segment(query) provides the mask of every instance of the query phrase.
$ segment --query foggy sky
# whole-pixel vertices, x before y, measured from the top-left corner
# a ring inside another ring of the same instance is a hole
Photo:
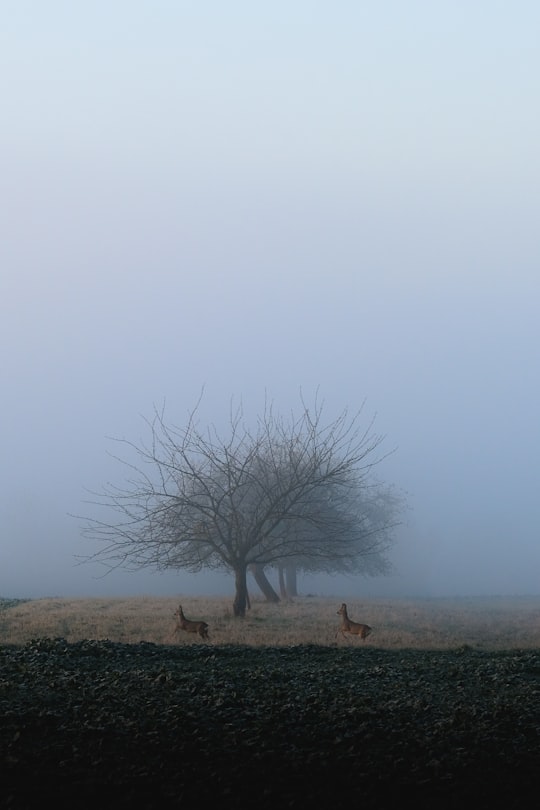
[[[102,579],[98,566],[78,565],[76,556],[92,551],[71,514],[86,514],[87,490],[123,481],[123,470],[110,459],[111,437],[144,438],[144,418],[163,401],[171,421],[181,425],[204,387],[203,413],[211,423],[224,425],[232,397],[255,419],[268,395],[284,413],[319,392],[329,416],[362,407],[391,452],[378,470],[379,477],[408,493],[409,512],[395,539],[393,576],[375,579],[301,578],[300,591],[341,595],[538,594],[540,589],[539,511],[537,462],[539,447],[539,162],[540,7],[532,2],[306,2],[95,2],[88,4],[30,0],[4,7],[0,32],[0,77],[3,117],[0,139],[2,230],[0,268],[2,401],[0,487],[0,596],[233,593],[231,577],[117,572]]]

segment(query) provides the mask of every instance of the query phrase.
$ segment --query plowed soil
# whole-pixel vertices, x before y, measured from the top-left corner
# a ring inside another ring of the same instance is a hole
[[[68,643],[61,639],[39,639],[22,647],[0,646],[0,801],[3,808],[55,807],[142,808],[197,807],[210,801],[215,809],[225,802],[237,808],[395,808],[411,803],[417,808],[527,808],[540,793],[540,651],[481,652],[466,647],[450,651],[384,650],[373,647],[330,648],[314,646],[272,647],[130,644],[95,641]]]

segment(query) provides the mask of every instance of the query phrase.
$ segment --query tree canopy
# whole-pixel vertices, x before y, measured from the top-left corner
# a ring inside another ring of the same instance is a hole
[[[351,418],[346,410],[328,423],[323,420],[323,406],[318,402],[310,409],[301,398],[301,413],[284,418],[268,403],[253,429],[247,425],[242,408],[231,410],[227,435],[223,436],[212,426],[202,430],[198,423],[198,404],[190,413],[184,428],[167,423],[163,410],[155,409],[152,421],[147,419],[150,441],[138,444],[122,439],[129,458],[115,456],[130,472],[124,486],[106,485],[95,502],[106,510],[104,519],[88,518],[83,529],[84,535],[101,541],[99,550],[92,557],[112,567],[200,570],[225,569],[235,576],[234,615],[244,616],[248,597],[246,576],[249,567],[293,565],[307,571],[383,572],[400,502],[390,489],[374,482],[373,469],[383,458],[379,449],[384,437],[373,433],[373,419],[364,430],[360,428],[361,409]]]

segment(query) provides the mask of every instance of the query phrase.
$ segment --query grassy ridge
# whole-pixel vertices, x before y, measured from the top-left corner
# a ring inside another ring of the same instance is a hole
[[[349,614],[354,619],[373,626],[373,633],[367,640],[335,638],[340,619],[336,614],[341,598],[303,597],[276,605],[255,601],[243,620],[233,618],[230,599],[205,597],[197,598],[179,596],[167,598],[150,597],[120,598],[10,600],[0,612],[0,643],[23,644],[40,637],[61,637],[71,642],[89,639],[129,643],[144,641],[160,644],[178,643],[182,645],[199,644],[201,640],[185,633],[175,634],[174,612],[180,600],[188,618],[206,620],[210,626],[210,640],[212,645],[235,644],[278,646],[309,644],[328,646],[358,645],[388,649],[452,649],[467,645],[475,649],[517,649],[540,648],[540,597],[505,597],[454,599],[372,599],[348,601]]]

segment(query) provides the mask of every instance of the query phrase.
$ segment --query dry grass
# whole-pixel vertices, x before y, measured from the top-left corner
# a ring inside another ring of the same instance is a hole
[[[196,598],[179,596],[175,598],[158,597],[69,599],[51,598],[21,602],[0,611],[0,643],[20,645],[37,638],[62,638],[70,642],[90,639],[129,643],[144,641],[159,644],[204,644],[190,633],[175,633],[174,611],[180,601],[188,619],[208,621],[210,643],[282,646],[313,644],[326,646],[363,645],[386,649],[452,649],[466,645],[477,649],[494,650],[540,648],[540,597],[481,597],[462,599],[390,599],[348,600],[348,611],[353,620],[368,623],[373,629],[372,635],[364,642],[357,638],[335,638],[340,619],[336,614],[342,600],[338,598],[302,597],[275,605],[255,600],[245,619],[234,619],[229,598]]]

